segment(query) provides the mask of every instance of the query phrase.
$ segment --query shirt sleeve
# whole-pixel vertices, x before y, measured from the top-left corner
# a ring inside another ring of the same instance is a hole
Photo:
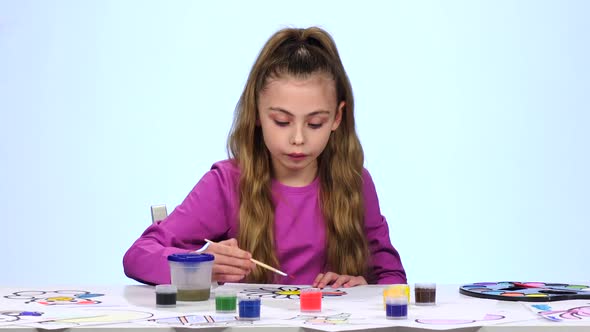
[[[170,271],[167,258],[170,254],[179,253],[189,253],[203,246],[205,238],[213,240],[226,239],[230,226],[230,218],[232,214],[232,201],[229,196],[234,192],[230,188],[233,184],[226,174],[214,166],[210,171],[205,174],[179,206],[165,219],[148,227],[127,251],[123,258],[124,273],[129,277],[143,283],[154,284],[165,284],[170,283]]]
[[[375,282],[379,284],[403,284],[407,283],[406,274],[402,264],[400,256],[396,249],[392,245],[389,234],[389,229],[386,218],[381,215],[376,189],[368,170],[363,170],[363,185],[365,204],[365,229],[371,256],[370,259],[371,264],[370,271],[371,273],[369,282]]]

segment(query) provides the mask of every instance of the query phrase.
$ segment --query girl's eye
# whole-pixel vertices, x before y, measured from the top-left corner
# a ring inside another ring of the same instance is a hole
[[[313,129],[317,129],[321,128],[323,124],[321,123],[316,124],[312,123],[309,123],[308,126]]]
[[[284,121],[282,121],[274,120],[275,124],[281,127],[287,126],[289,123],[290,122]]]

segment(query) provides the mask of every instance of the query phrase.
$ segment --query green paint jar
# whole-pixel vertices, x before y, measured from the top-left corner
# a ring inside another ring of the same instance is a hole
[[[217,288],[215,291],[215,295],[216,313],[236,313],[237,295],[235,290]]]

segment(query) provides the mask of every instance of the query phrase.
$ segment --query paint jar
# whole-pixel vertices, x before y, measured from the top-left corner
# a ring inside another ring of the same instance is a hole
[[[211,277],[214,255],[204,253],[198,254],[190,253],[192,254],[173,254],[168,256],[172,284],[176,286],[178,291],[177,296],[177,301],[205,301],[209,299],[211,286]]]
[[[322,305],[322,292],[320,288],[306,288],[300,290],[300,308],[301,312],[320,312]]]
[[[215,291],[215,295],[216,313],[236,313],[237,296],[236,291],[229,289],[217,288]]]
[[[416,283],[414,287],[415,295],[415,305],[435,305],[436,301],[436,283]]]
[[[247,320],[251,321],[256,320],[260,320],[261,304],[261,299],[256,296],[241,295],[238,297],[239,317],[240,320]]]
[[[176,286],[168,284],[163,284],[161,285],[156,285],[155,289],[156,297],[156,307],[175,307],[177,300],[177,290]]]
[[[408,284],[394,284],[387,287],[383,290],[383,303],[385,309],[387,295],[388,296],[406,296],[407,298],[407,302],[410,303],[410,288]]]
[[[408,301],[407,296],[403,295],[397,295],[392,296],[386,296],[386,319],[407,319],[408,305]]]

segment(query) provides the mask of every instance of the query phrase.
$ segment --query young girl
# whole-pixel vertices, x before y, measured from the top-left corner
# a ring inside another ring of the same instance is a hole
[[[376,190],[368,171],[363,168],[363,151],[355,130],[353,92],[333,39],[325,30],[313,27],[306,29],[283,29],[274,34],[263,47],[251,71],[237,107],[233,126],[228,141],[229,159],[214,164],[177,208],[165,220],[148,228],[126,253],[123,260],[126,275],[141,282],[155,284],[170,283],[167,256],[174,253],[205,252],[215,255],[212,279],[221,282],[238,282],[296,284],[309,284],[315,287],[347,287],[371,283],[406,283],[406,277],[399,255],[390,242],[387,222],[380,212]],[[290,278],[275,274],[252,263],[249,258],[254,258],[290,274]]]

